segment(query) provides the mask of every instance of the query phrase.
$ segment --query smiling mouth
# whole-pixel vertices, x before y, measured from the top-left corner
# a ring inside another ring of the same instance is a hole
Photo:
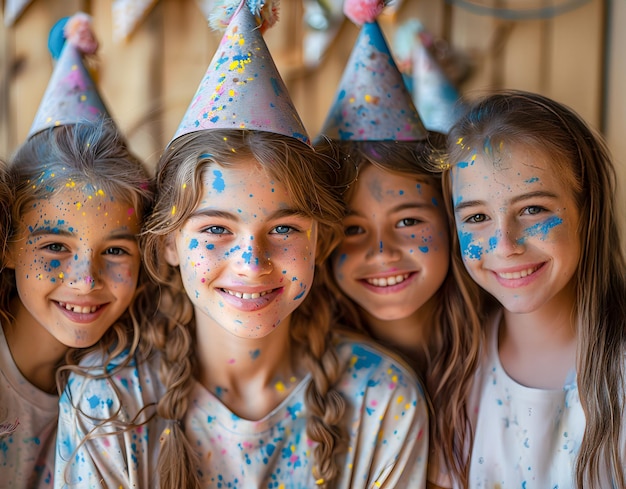
[[[90,306],[83,306],[62,302],[59,301],[58,304],[63,308],[69,311],[76,313],[84,314],[93,313],[100,309],[102,306],[98,305]]]
[[[244,293],[222,288],[221,290],[226,293],[232,296],[242,299],[257,299],[266,295],[274,291],[273,290],[265,291],[257,293]]]
[[[411,274],[409,272],[404,274],[400,274],[395,276],[376,278],[371,278],[365,279],[368,284],[378,287],[386,287],[396,285],[403,282],[408,279]]]
[[[540,265],[538,266],[519,271],[515,272],[497,272],[497,275],[501,278],[509,280],[518,279],[526,277],[532,274],[538,270],[542,266]]]

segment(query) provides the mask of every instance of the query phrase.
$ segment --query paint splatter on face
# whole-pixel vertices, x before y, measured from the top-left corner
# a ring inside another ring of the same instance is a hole
[[[129,205],[104,194],[75,185],[47,199],[34,201],[17,224],[16,238],[10,243],[8,266],[15,270],[17,289],[21,300],[15,312],[20,328],[30,328],[34,337],[41,338],[43,333],[49,335],[66,347],[86,347],[94,344],[128,307],[136,287],[140,265],[140,256],[136,236],[141,228],[137,213],[129,211]]]
[[[384,321],[405,318],[418,314],[423,305],[431,299],[446,278],[449,261],[449,240],[447,223],[439,192],[431,185],[408,176],[393,173],[368,165],[360,174],[354,194],[349,204],[349,214],[344,220],[345,237],[332,257],[334,274],[341,289],[371,315]]]
[[[466,267],[473,279],[512,312],[530,312],[547,304],[557,296],[567,295],[573,302],[572,286],[580,253],[580,246],[577,231],[579,215],[572,192],[552,162],[543,153],[530,151],[517,144],[499,148],[495,155],[490,145],[490,154],[476,153],[469,155],[464,165],[457,165],[452,169],[453,199],[455,206],[455,218],[462,256]]]
[[[316,221],[295,210],[284,186],[272,180],[253,159],[247,159],[232,167],[213,165],[205,172],[203,196],[198,206],[180,230],[174,234],[167,250],[167,259],[170,264],[179,266],[185,288],[194,305],[199,329],[220,327],[240,337],[251,338],[267,336],[278,326],[288,324],[290,315],[308,294],[313,278],[317,232]]]

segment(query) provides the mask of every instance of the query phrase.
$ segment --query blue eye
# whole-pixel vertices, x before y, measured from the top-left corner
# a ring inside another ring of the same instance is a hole
[[[44,245],[44,249],[46,249],[52,252],[60,252],[67,251],[67,250],[63,244],[57,243],[52,243],[45,246]]]
[[[219,235],[226,234],[228,233],[227,229],[221,226],[211,226],[207,228],[206,227],[205,232],[212,234]]]
[[[536,215],[541,213],[545,210],[543,207],[539,206],[529,206],[525,208],[523,212],[528,214],[531,215]]]
[[[280,225],[281,226],[276,226],[273,231],[277,234],[288,234],[295,231],[295,229],[290,226]]]

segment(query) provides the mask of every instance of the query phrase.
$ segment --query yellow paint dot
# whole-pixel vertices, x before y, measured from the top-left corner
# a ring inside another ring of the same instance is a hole
[[[79,209],[82,207],[82,203],[81,202],[77,202],[76,204],[76,208]]]
[[[292,453],[294,453],[296,449],[295,445],[291,444],[293,445],[290,445],[290,449]]]
[[[83,94],[80,98],[83,103],[87,98],[86,95]]]
[[[376,481],[375,484],[376,487],[380,487],[383,485],[378,481]]]
[[[102,196],[106,195],[105,194],[103,190],[101,189],[100,188],[97,192],[97,195]]]
[[[285,390],[285,386],[282,381],[277,381],[275,385],[275,389],[280,392],[282,392]]]
[[[398,379],[397,375],[393,375],[392,377],[392,381],[395,383],[397,383]]]
[[[176,207],[175,205],[172,207],[171,214],[174,215],[176,214]]]
[[[182,187],[184,191],[187,187],[187,184],[185,183],[183,183]]]
[[[403,399],[403,397],[401,394],[399,397],[398,395],[397,402],[398,404],[402,403]]]
[[[60,279],[63,279],[64,277],[64,273],[62,272],[60,273],[58,274],[60,275],[58,275]]]
[[[406,404],[405,405],[405,410],[411,409],[410,408],[410,404],[408,403]]]
[[[354,103],[355,101],[355,97],[350,97],[349,99],[349,103]]]
[[[297,379],[295,378],[297,377],[294,376],[290,377],[290,381],[291,383],[295,383]]]

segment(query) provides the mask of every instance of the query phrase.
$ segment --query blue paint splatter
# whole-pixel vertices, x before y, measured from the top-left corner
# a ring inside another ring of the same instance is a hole
[[[419,249],[422,253],[428,253],[429,249],[427,246],[420,246]]]
[[[207,244],[206,247],[206,249],[211,250],[212,250],[216,247],[215,246],[214,244]]]
[[[525,234],[530,237],[539,236],[542,240],[547,238],[547,236],[552,229],[558,225],[562,224],[562,219],[556,216],[552,216],[543,222],[533,225],[525,230]]]
[[[212,187],[219,193],[223,192],[225,188],[225,183],[224,181],[222,172],[218,170],[214,170],[213,173],[215,177]]]
[[[359,345],[354,344],[352,350],[353,354],[356,359],[353,366],[355,370],[358,370],[364,368],[368,369],[379,365],[381,361],[381,357],[378,355],[370,351],[365,349]]]
[[[198,240],[194,238],[190,240],[189,249],[192,250],[198,247]]]
[[[471,259],[475,259],[477,260],[481,259],[483,250],[482,247],[477,245],[473,243],[473,237],[471,233],[458,232],[458,234],[461,251],[463,256],[465,256]]]
[[[60,265],[60,261],[55,259],[56,260],[51,260],[50,264],[51,268],[58,268]]]

